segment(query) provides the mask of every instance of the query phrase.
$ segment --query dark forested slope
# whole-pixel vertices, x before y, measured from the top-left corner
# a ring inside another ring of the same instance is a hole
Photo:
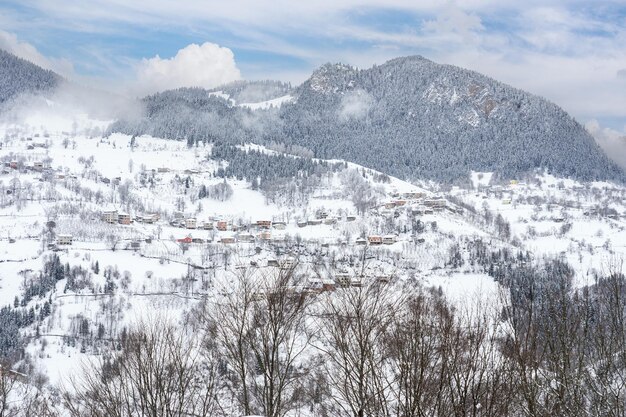
[[[0,105],[14,97],[26,93],[33,93],[35,94],[49,91],[56,87],[62,80],[60,76],[51,71],[43,69],[36,65],[17,57],[10,53],[0,49]]]

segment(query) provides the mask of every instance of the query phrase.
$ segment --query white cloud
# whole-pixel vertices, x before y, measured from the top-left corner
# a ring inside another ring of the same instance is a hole
[[[466,40],[475,38],[475,32],[484,29],[480,17],[474,14],[469,13],[449,2],[441,11],[435,20],[425,22],[424,29],[428,32],[432,32],[447,35],[453,34]]]
[[[74,72],[72,63],[65,59],[55,59],[46,57],[39,52],[34,46],[27,42],[20,40],[15,34],[1,30],[0,31],[0,49],[3,49],[21,58],[29,61],[43,68],[54,71],[61,75],[68,77],[72,76]]]
[[[600,147],[604,150],[607,155],[623,168],[626,169],[626,132],[621,132],[608,128],[602,128],[597,120],[590,120],[585,126],[589,133],[593,136]]]
[[[233,52],[229,49],[212,43],[207,42],[201,45],[191,44],[178,51],[176,55],[169,59],[164,59],[157,56],[149,59],[145,59],[139,64],[137,74],[140,93],[149,93],[182,87],[197,87],[212,88],[241,78],[240,72],[236,65]]]

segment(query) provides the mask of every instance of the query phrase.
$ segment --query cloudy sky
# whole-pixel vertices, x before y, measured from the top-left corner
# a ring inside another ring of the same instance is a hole
[[[0,4],[0,47],[75,79],[107,85],[137,94],[185,85],[213,86],[236,79],[279,79],[296,83],[305,79],[315,67],[326,62],[344,62],[364,68],[401,55],[419,54],[433,60],[473,69],[515,86],[546,97],[563,107],[583,123],[594,119],[600,127],[626,133],[626,1],[474,0],[455,1],[435,0],[299,0],[232,0],[226,1],[184,0],[3,0]]]

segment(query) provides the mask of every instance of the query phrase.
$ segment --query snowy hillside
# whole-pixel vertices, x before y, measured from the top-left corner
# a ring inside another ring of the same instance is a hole
[[[73,417],[136,416],[235,416],[296,417],[331,416],[525,416],[531,408],[535,415],[606,415],[624,403],[626,280],[621,266],[626,253],[626,190],[616,169],[556,106],[477,75],[409,57],[363,71],[344,65],[325,65],[297,90],[279,82],[238,82],[209,91],[192,87],[169,91],[143,98],[144,113],[117,120],[72,110],[65,102],[47,99],[0,124],[0,403],[11,416]],[[573,147],[554,165],[561,150],[548,149],[539,164],[524,165],[509,151],[516,148],[525,158],[566,131]],[[474,142],[478,130],[506,127],[508,143]],[[537,108],[549,111],[528,135],[509,132],[518,121],[540,121]],[[426,134],[443,140],[432,149],[416,139]]]
[[[66,121],[77,133],[47,129],[44,121],[34,120],[34,124],[2,126],[0,190],[0,263],[0,302],[21,311],[34,311],[34,317],[14,330],[26,355],[17,363],[20,370],[45,373],[51,387],[78,373],[84,360],[109,349],[109,343],[137,321],[162,313],[175,318],[233,284],[240,270],[268,271],[289,259],[306,278],[298,284],[303,288],[328,288],[370,280],[439,287],[455,302],[467,302],[467,296],[496,297],[499,292],[488,253],[525,252],[537,260],[545,256],[561,259],[573,267],[576,285],[585,285],[612,265],[613,259],[626,255],[625,188],[611,183],[579,183],[542,174],[524,182],[490,183],[490,174],[474,174],[474,188],[445,190],[432,182],[417,186],[357,165],[337,160],[328,161],[324,172],[305,189],[285,187],[271,189],[225,174],[235,161],[214,159],[211,144],[188,148],[185,143],[149,137],[115,134],[106,138],[89,134],[99,122],[91,120]],[[298,158],[257,145],[247,145],[241,150],[289,160]],[[58,263],[62,275],[44,286],[38,271],[53,271]],[[6,355],[16,347],[4,344],[0,349]],[[5,327],[2,341],[11,336]],[[115,217],[107,222],[107,212]]]

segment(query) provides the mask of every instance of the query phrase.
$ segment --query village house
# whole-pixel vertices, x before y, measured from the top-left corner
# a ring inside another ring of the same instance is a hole
[[[423,204],[427,207],[435,209],[441,209],[445,208],[447,204],[445,199],[439,198],[435,198],[437,199],[429,199],[424,201]]]
[[[356,216],[352,215],[348,215],[347,217],[346,215],[346,221],[351,222],[356,220]]]
[[[220,241],[223,244],[232,244],[236,243],[236,238],[232,236],[224,236],[226,237],[222,237]]]
[[[261,240],[270,240],[271,238],[271,233],[268,231],[264,231],[257,234],[257,238]]]
[[[131,218],[130,214],[126,213],[119,213],[118,216],[118,223],[121,224],[126,225],[130,225],[131,223]]]
[[[33,164],[33,169],[37,171],[42,171],[44,167],[44,166],[43,162],[39,161],[35,161]]]
[[[387,235],[382,238],[382,243],[388,245],[394,244],[396,241],[396,236],[394,235]]]
[[[118,222],[118,215],[117,210],[107,210],[102,212],[102,220],[108,223],[113,224]]]
[[[202,228],[205,230],[213,230],[213,223],[210,221],[206,221],[204,222],[203,223]]]
[[[274,222],[273,225],[274,229],[279,230],[285,230],[286,226],[286,223],[284,222]]]
[[[158,167],[157,170],[158,173],[166,173],[170,172],[170,169],[166,167]]]
[[[57,236],[57,245],[72,245],[73,243],[73,236],[68,234],[60,234],[58,235]]]
[[[12,161],[10,161],[9,166],[12,169],[18,169],[18,162],[14,160]]]
[[[371,245],[380,245],[383,243],[383,239],[382,236],[378,235],[371,235],[369,236],[368,237],[368,243]]]
[[[320,225],[322,223],[322,219],[309,219],[308,221],[308,225],[312,226],[316,225]]]
[[[270,220],[257,220],[256,225],[258,228],[267,229],[271,228],[272,224],[272,221]]]
[[[419,199],[424,197],[425,196],[424,193],[420,192],[413,191],[411,192],[406,192],[402,194],[403,198],[408,199]]]
[[[228,230],[228,222],[226,221],[221,220],[217,222],[217,229],[220,231],[224,231]]]
[[[249,233],[242,233],[237,236],[238,241],[247,243],[254,242],[255,240],[255,236]]]
[[[194,218],[189,218],[185,219],[185,228],[190,229],[196,229],[197,225],[196,219]]]
[[[355,239],[355,244],[361,246],[365,245],[367,244],[367,240],[364,238],[360,238],[362,237]]]
[[[180,243],[186,244],[190,244],[194,241],[193,240],[191,236],[187,236],[187,237],[179,239],[177,239],[177,242]]]
[[[344,272],[334,273],[334,279],[338,287],[348,287],[351,285],[352,281],[350,274]]]
[[[297,261],[294,259],[285,259],[280,262],[280,268],[284,270],[289,270],[293,268],[297,265]]]
[[[298,227],[302,228],[307,226],[308,224],[308,222],[306,221],[298,221],[297,224]]]

